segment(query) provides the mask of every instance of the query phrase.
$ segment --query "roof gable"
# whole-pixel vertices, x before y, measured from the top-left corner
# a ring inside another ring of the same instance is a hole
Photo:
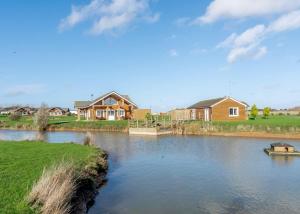
[[[188,108],[188,109],[199,108],[203,108],[210,107],[215,104],[223,100],[225,98],[215,98],[217,99],[212,99],[200,101],[189,107]]]
[[[213,107],[223,102],[224,101],[228,100],[229,99],[246,107],[248,107],[248,104],[244,103],[246,102],[239,101],[231,97],[224,97],[223,99],[216,103],[210,106],[211,107]]]
[[[103,100],[108,97],[112,95],[114,95],[123,99],[130,104],[131,104],[136,107],[138,106],[132,101],[128,95],[121,95],[114,91],[111,92],[107,93],[97,98],[92,101],[75,101],[75,108],[85,108],[94,105],[100,101]]]
[[[204,108],[213,107],[223,102],[224,101],[229,99],[242,105],[247,107],[249,105],[244,102],[239,101],[234,99],[230,97],[221,97],[223,98],[219,98],[206,100],[201,101],[189,107],[188,108],[188,109],[199,108]]]

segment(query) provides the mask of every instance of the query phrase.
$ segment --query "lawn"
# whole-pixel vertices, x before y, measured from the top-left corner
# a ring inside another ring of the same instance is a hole
[[[217,122],[212,122],[211,124],[216,127],[223,131],[257,131],[278,132],[291,132],[300,131],[300,116],[283,116],[277,115],[275,116],[271,116],[267,119],[265,119],[261,117],[259,117],[254,120],[249,119],[249,120],[243,121],[221,122],[223,121]]]
[[[121,130],[126,129],[128,125],[128,121],[124,120],[118,121],[83,121],[85,120],[77,121],[77,116],[58,116],[56,117],[49,117],[49,122],[50,128],[55,128],[76,129],[108,129],[106,130],[114,129]],[[0,128],[8,128],[29,129],[34,129],[33,117],[29,116],[25,116],[21,117],[21,119],[17,121],[13,121],[7,116],[0,116]]]
[[[29,192],[34,182],[41,176],[43,169],[61,161],[73,161],[77,167],[85,165],[92,156],[96,154],[96,149],[93,148],[75,144],[52,144],[40,142],[10,142],[0,141],[0,213],[33,213],[33,212],[26,203],[24,199]]]

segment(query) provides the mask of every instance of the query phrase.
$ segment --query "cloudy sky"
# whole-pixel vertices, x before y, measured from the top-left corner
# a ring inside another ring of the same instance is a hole
[[[279,108],[292,107],[300,104],[300,0],[187,0],[183,1],[163,0],[56,0],[47,1],[33,0],[27,1],[12,0],[0,2],[0,106],[12,104],[27,104],[38,105],[43,101],[52,106],[73,107],[73,100],[87,100],[112,90],[129,95],[141,107],[150,107],[157,111],[163,111],[177,107],[185,107],[202,99],[220,97],[228,95],[261,107],[268,106]]]

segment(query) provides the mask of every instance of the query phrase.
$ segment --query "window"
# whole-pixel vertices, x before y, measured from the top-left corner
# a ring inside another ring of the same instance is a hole
[[[192,109],[191,114],[191,118],[192,120],[196,120],[196,109]]]
[[[123,109],[119,109],[121,110],[118,110],[119,117],[125,117],[125,111]]]
[[[104,110],[97,110],[96,112],[96,116],[101,118],[105,118],[106,111]]]
[[[104,100],[104,105],[113,105],[117,104],[117,100],[113,99],[115,98],[110,97]]]
[[[239,116],[239,108],[237,107],[230,107],[229,110],[229,117],[235,117]]]

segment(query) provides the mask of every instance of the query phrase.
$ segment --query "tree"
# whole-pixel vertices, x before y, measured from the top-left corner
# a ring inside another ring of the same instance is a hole
[[[270,114],[270,108],[269,107],[265,107],[263,110],[263,116],[266,120],[269,116]]]
[[[21,119],[22,116],[21,113],[17,112],[14,112],[9,115],[9,119],[13,121],[17,121]]]
[[[147,120],[151,120],[152,115],[149,113],[148,112],[145,116],[146,121]]]
[[[34,118],[34,123],[37,128],[41,131],[47,130],[46,129],[48,125],[49,114],[48,110],[48,106],[46,104],[42,103],[39,109],[35,115]]]
[[[251,108],[251,115],[252,119],[256,119],[256,118],[258,114],[258,109],[256,105],[254,104]]]

